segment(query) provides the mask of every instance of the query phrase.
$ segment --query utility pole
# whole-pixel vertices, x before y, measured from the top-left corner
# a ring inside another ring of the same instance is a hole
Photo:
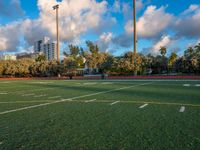
[[[137,32],[136,17],[136,0],[133,0],[133,29],[134,27],[133,34],[133,38],[134,36],[133,43],[133,48],[134,46],[133,53],[132,64],[135,65],[136,65],[137,61],[136,63],[137,55],[136,57],[137,53]],[[137,71],[135,68],[134,73],[135,77],[137,75]]]
[[[56,5],[52,7],[54,8],[52,9],[56,10],[56,30],[57,34],[56,32],[57,36],[57,42],[56,46],[57,52],[57,61],[61,62],[60,61],[60,45],[59,32],[59,14],[58,16],[59,5]]]
[[[134,33],[134,56],[137,52],[137,31],[136,18],[136,0],[133,0],[133,6],[134,4],[133,9],[133,18],[135,19],[133,19]]]

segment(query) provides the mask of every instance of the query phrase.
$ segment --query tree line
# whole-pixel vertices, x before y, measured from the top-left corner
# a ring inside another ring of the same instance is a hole
[[[165,74],[172,75],[191,74],[196,75],[200,74],[200,43],[196,45],[185,50],[183,56],[178,56],[174,51],[167,57],[167,48],[162,46],[159,50],[160,54],[156,56],[150,54],[146,55],[140,53],[136,54],[132,52],[127,52],[121,56],[114,56],[110,53],[100,51],[98,45],[97,45],[90,41],[85,42],[87,46],[87,50],[75,45],[69,45],[69,51],[64,51],[64,58],[60,63],[54,60],[50,61],[46,61],[45,55],[39,55],[35,60],[30,58],[24,59],[14,60],[16,61],[8,60],[0,60],[0,77],[42,77],[65,76],[71,76],[87,74],[106,73],[112,75],[133,75],[135,71],[139,75],[148,75]]]

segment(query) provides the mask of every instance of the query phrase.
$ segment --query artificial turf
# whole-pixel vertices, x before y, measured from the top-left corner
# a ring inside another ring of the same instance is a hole
[[[0,149],[29,149],[40,149],[44,150],[49,149],[135,149],[178,149],[176,150],[200,149],[200,80],[121,80],[113,81],[109,80],[99,81],[44,81],[32,80],[30,81],[0,81]],[[185,112],[179,112],[181,106],[185,106]],[[149,104],[142,109],[138,108],[144,104]],[[11,110],[17,110],[13,112],[2,113]],[[22,111],[19,108],[28,108]],[[120,101],[113,105],[109,104]],[[86,104],[87,100],[92,100]],[[37,106],[32,109],[31,106]]]

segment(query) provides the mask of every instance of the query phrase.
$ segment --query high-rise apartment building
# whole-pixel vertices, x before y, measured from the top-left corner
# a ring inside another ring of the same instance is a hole
[[[55,43],[50,40],[50,38],[46,37],[42,38],[44,39],[35,42],[34,45],[34,52],[37,53],[43,53],[46,57],[46,59],[50,61],[51,60],[57,60],[57,55]]]

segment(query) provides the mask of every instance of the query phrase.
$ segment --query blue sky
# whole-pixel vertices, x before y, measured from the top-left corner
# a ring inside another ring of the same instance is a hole
[[[55,25],[54,21],[55,17],[55,13],[50,7],[59,2],[60,6],[60,15],[62,50],[66,48],[69,43],[77,44],[85,48],[85,40],[91,40],[98,44],[102,51],[109,51],[116,55],[120,55],[127,51],[132,50],[133,44],[133,37],[132,12],[133,4],[131,0],[62,0],[58,1],[54,0],[1,0],[0,5],[2,9],[0,11],[0,52],[28,52],[32,51],[33,42],[45,36],[49,36],[53,40],[55,40]],[[138,51],[146,54],[150,53],[157,54],[160,46],[166,46],[168,49],[168,53],[175,51],[180,55],[189,46],[200,42],[200,4],[199,0],[137,0],[137,10],[138,42]]]

